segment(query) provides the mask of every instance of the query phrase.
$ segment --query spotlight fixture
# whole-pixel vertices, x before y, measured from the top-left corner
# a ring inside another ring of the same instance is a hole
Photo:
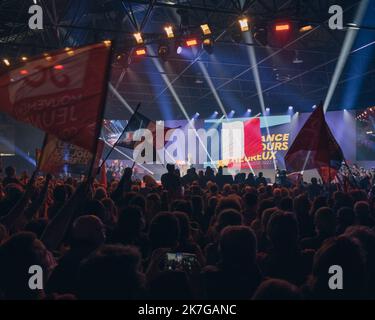
[[[164,43],[160,44],[160,45],[158,49],[158,54],[161,59],[165,61],[167,60],[170,53],[170,50],[168,44]]]
[[[250,113],[253,111],[251,109],[247,109],[247,112]]]
[[[5,66],[9,67],[11,64],[9,60],[5,58],[4,60],[3,58],[3,64],[4,62]]]
[[[64,70],[64,66],[62,65],[57,65],[53,67],[55,68],[54,69],[59,71]]]
[[[25,62],[29,59],[25,56],[22,56],[21,59],[24,63]]]
[[[208,24],[203,24],[199,27],[201,27],[202,31],[205,36],[209,35],[213,34],[212,33]]]
[[[144,41],[140,32],[136,33],[133,34],[133,35],[138,45],[139,44],[143,44],[144,42]]]
[[[211,38],[206,38],[203,40],[202,47],[208,54],[212,54],[214,50],[214,40]]]
[[[275,31],[279,32],[283,32],[291,30],[290,29],[290,24],[288,23],[279,23],[275,25]]]
[[[187,39],[186,42],[185,41],[187,47],[191,47],[199,45],[198,44],[198,43],[197,39],[193,38],[189,38],[191,39]]]
[[[171,26],[166,26],[164,29],[167,35],[167,38],[170,39],[174,38],[174,36],[173,27]]]
[[[245,18],[241,18],[237,21],[239,22],[241,31],[244,32],[249,31],[249,29],[248,18],[244,17]]]
[[[268,107],[265,109],[266,113],[270,113],[270,108]]]
[[[141,47],[141,48],[136,49],[135,54],[136,52],[136,56],[145,56],[147,53],[147,51],[145,47]]]
[[[179,55],[181,55],[183,50],[183,47],[179,44],[177,44],[176,49],[176,53]]]
[[[304,33],[309,31],[313,29],[313,26],[311,25],[302,25],[299,30],[300,33]]]

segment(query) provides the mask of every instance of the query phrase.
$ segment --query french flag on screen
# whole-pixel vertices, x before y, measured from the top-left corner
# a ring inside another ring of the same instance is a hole
[[[245,157],[250,157],[255,156],[262,153],[263,149],[260,125],[260,118],[253,118],[247,121],[242,121],[224,122],[222,126],[222,159],[226,160],[233,159],[242,159]]]

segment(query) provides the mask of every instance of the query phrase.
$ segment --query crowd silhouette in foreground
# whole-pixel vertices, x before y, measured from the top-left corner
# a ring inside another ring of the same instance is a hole
[[[375,299],[375,277],[374,188],[361,189],[355,186],[343,187],[338,184],[322,185],[314,178],[311,183],[268,184],[262,173],[257,176],[240,174],[233,178],[208,168],[205,172],[192,169],[181,178],[173,165],[167,165],[168,172],[161,177],[161,186],[150,176],[145,176],[142,183],[133,180],[132,169],[126,168],[120,180],[108,181],[106,186],[97,180],[79,181],[72,178],[63,179],[37,175],[17,177],[14,167],[6,168],[0,191],[0,299],[150,299],[154,300],[187,299],[295,300],[308,299]],[[29,288],[29,267],[39,265],[43,271],[43,288],[35,290]],[[343,269],[343,290],[332,290],[329,285],[330,275],[329,270],[333,264]]]

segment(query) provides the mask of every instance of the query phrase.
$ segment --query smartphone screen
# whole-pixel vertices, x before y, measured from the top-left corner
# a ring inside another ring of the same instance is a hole
[[[177,271],[175,270],[184,271],[191,271],[196,264],[197,266],[197,258],[195,254],[176,252],[178,253],[168,253],[166,254],[166,258],[165,269],[171,271]]]

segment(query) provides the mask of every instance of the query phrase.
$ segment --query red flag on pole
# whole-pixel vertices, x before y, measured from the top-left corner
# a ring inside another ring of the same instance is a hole
[[[0,111],[8,114],[20,121],[31,124],[49,134],[53,135],[62,141],[79,146],[95,154],[98,135],[101,125],[104,106],[103,99],[107,78],[108,65],[111,45],[109,41],[73,49],[67,48],[36,58],[32,59],[0,76]]]
[[[290,172],[299,172],[311,169],[317,169],[324,182],[332,181],[335,178],[337,171],[341,166],[344,160],[344,156],[341,148],[334,137],[325,119],[323,108],[323,104],[320,104],[308,119],[296,137],[292,145],[285,156],[285,161],[286,169]]]
[[[38,166],[39,170],[46,173],[55,174],[67,173],[78,174],[86,174],[91,163],[94,163],[93,168],[93,172],[95,173],[99,166],[99,162],[101,158],[104,147],[104,143],[102,140],[98,140],[98,144],[97,153],[94,161],[92,152],[75,145],[62,141],[56,137],[51,135],[47,135],[44,144],[43,149],[38,158]]]

